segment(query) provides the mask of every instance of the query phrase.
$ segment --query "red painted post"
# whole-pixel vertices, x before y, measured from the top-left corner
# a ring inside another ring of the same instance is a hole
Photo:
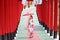
[[[49,0],[49,26],[50,32],[50,36],[52,36],[53,30],[53,0]]]
[[[45,23],[46,19],[45,21],[46,15],[46,11],[44,10],[46,6],[46,4],[45,0],[43,0],[42,3],[42,12],[41,16],[42,16],[41,20],[43,23],[44,28],[45,27]]]
[[[23,9],[23,7],[22,0],[20,1],[18,1],[18,8],[17,6],[18,10],[18,20],[20,20],[21,13]],[[20,12],[20,16],[19,14]]]
[[[0,3],[0,35],[2,35],[6,33],[2,31],[4,30],[2,29],[6,30],[4,29],[5,25],[5,16],[4,5],[4,0],[1,0]]]
[[[39,22],[40,22],[41,25],[42,23],[41,24],[42,20],[42,5],[38,4],[36,6],[36,10]]]
[[[44,19],[45,19],[44,22],[46,26],[47,32],[48,34],[49,32],[49,1],[47,0],[48,1],[45,0],[44,5],[42,6],[46,6],[43,8],[45,9],[44,12],[45,13],[44,16],[45,14]]]
[[[57,20],[58,8],[58,0],[54,0],[54,38],[57,38]]]

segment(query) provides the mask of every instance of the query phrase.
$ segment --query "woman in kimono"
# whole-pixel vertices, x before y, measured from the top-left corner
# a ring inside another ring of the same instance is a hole
[[[32,38],[33,36],[34,27],[33,16],[31,14],[30,17],[28,21],[28,28],[29,38]]]

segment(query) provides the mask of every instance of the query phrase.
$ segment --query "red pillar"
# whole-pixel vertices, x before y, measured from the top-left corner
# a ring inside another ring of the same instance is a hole
[[[54,3],[54,31],[57,31],[57,17],[58,9],[57,6],[58,8],[57,1],[58,0],[55,0]]]
[[[49,26],[50,32],[50,36],[52,36],[53,30],[53,0],[49,0]]]
[[[45,24],[45,29],[47,29],[47,33],[49,33],[49,26],[48,25],[49,21],[48,17],[49,19],[48,8],[48,1],[44,0],[43,1],[43,9],[42,13],[43,11],[43,16],[42,16],[44,24]]]
[[[36,6],[36,10],[39,22],[41,23],[42,21],[42,5],[38,4]]]
[[[46,19],[45,21],[46,15],[46,11],[45,7],[46,9],[46,4],[45,0],[43,0],[42,3],[42,16],[41,14],[42,18],[42,21],[45,25],[45,23]],[[44,9],[45,9],[45,10],[44,11]]]
[[[54,38],[57,38],[57,20],[58,8],[58,0],[54,0]]]
[[[41,14],[42,18],[42,22],[44,23],[43,27],[44,25],[45,29],[47,29],[47,33],[49,33],[49,1],[43,0],[42,7],[42,16]]]
[[[47,1],[46,7],[47,5],[46,10],[46,21],[48,31],[49,29],[49,1]]]
[[[5,17],[4,5],[4,0],[0,0],[0,35],[2,35],[6,32],[2,32],[6,29],[4,29],[5,25],[5,19],[4,21]]]
[[[5,26],[3,27],[7,28],[5,30],[6,33],[9,33],[11,28],[10,23],[10,0],[5,0],[4,2],[4,6],[5,10],[4,8],[5,12],[5,20],[4,18],[5,22]]]
[[[20,20],[21,13],[23,9],[23,7],[22,0],[20,1],[18,1],[18,20]],[[20,15],[19,16],[19,14],[20,14]]]

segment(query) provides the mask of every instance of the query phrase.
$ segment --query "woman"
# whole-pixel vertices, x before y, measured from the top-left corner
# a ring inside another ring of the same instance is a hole
[[[34,27],[33,16],[31,14],[30,17],[28,21],[28,26],[29,38],[32,38],[33,36]]]

